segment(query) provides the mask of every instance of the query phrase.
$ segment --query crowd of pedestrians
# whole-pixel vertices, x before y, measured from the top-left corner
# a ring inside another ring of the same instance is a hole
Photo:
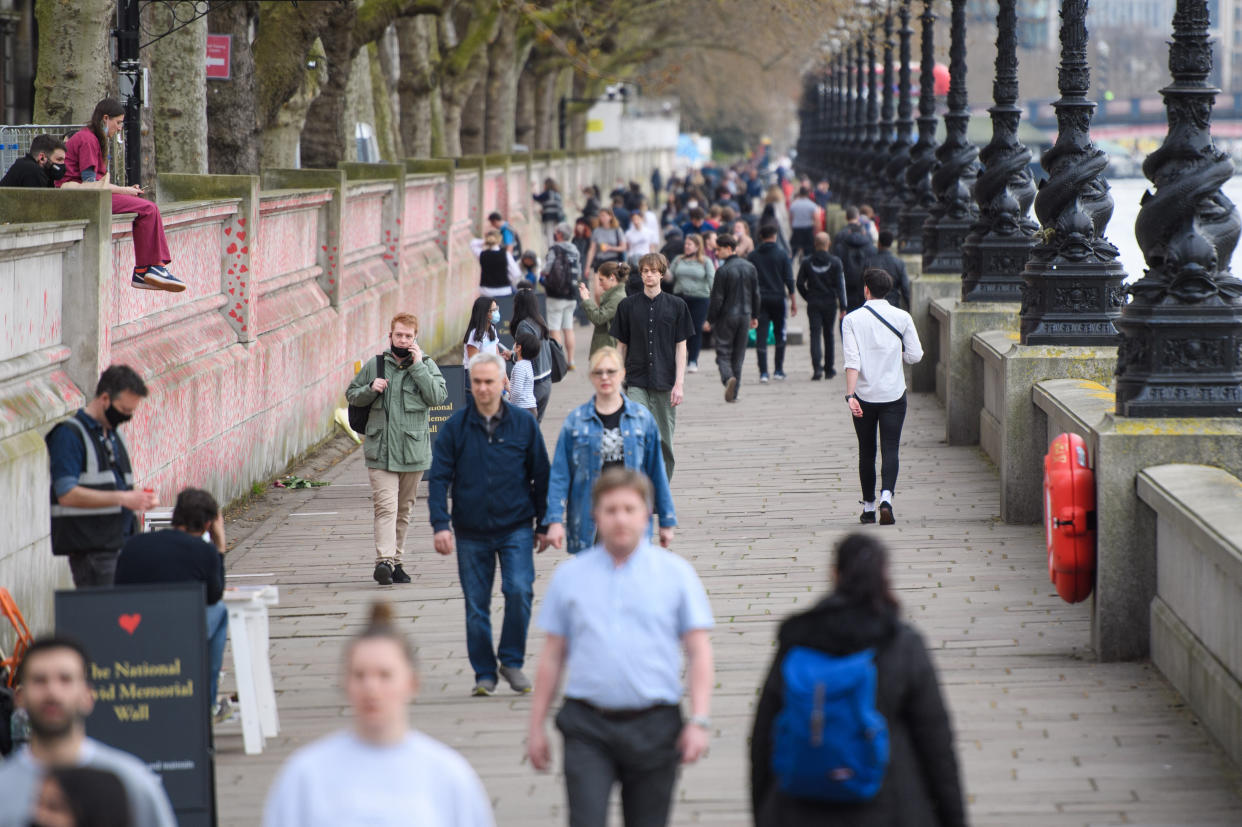
[[[786,175],[765,189],[758,169],[707,170],[693,180],[652,176],[654,194],[668,198],[658,216],[636,184],[602,196],[588,187],[575,225],[555,179],[536,194],[546,254],[542,262],[499,213],[478,242],[479,288],[461,343],[468,391],[465,404],[430,434],[430,412],[448,399],[443,372],[418,344],[419,319],[404,311],[390,319],[385,351],[364,363],[344,393],[350,406],[365,412],[362,440],[374,511],[374,580],[382,586],[409,584],[404,549],[424,476],[433,549],[457,560],[472,696],[492,696],[501,683],[532,697],[525,752],[535,770],[551,769],[548,717],[559,731],[570,826],[604,827],[613,789],[619,785],[626,827],[667,825],[679,768],[708,754],[714,676],[711,605],[693,566],[672,549],[678,524],[672,488],[676,415],[709,334],[727,402],[736,404],[751,336],[761,384],[785,379],[786,325],[802,295],[811,329],[812,381],[835,378],[834,328],[841,330],[846,400],[858,440],[863,523],[893,524],[900,434],[907,404],[903,367],[922,358],[921,346],[908,312],[909,283],[891,236],[853,207],[835,240],[824,229],[827,182],[794,184]],[[859,534],[840,540],[833,553],[833,591],[815,606],[781,624],[775,658],[761,688],[751,736],[751,795],[755,824],[965,824],[950,722],[925,645],[901,616],[889,583],[887,550],[875,536]],[[409,709],[419,692],[418,662],[385,603],[376,603],[366,629],[345,646],[344,689],[354,717],[349,728],[299,750],[283,767],[266,800],[264,825],[393,824],[493,825],[495,818],[480,778],[458,753],[409,728]],[[105,370],[92,402],[50,433],[54,553],[67,554],[78,586],[201,580],[206,586],[213,701],[226,633],[220,606],[226,545],[221,510],[206,491],[182,491],[170,531],[138,536],[133,514],[154,505],[153,494],[133,490],[134,472],[118,429],[140,406],[147,389],[129,367]],[[86,655],[74,642],[51,638],[32,647],[19,678],[19,703],[30,712],[32,742],[0,769],[19,797],[0,800],[0,827],[79,787],[108,788],[139,826],[173,823],[160,782],[136,760],[87,739],[82,723],[91,706]],[[594,327],[587,363],[593,394],[566,416],[550,453],[540,428],[555,381],[574,368],[575,314]],[[565,551],[542,595],[536,623],[546,633],[533,680],[527,675],[527,635],[535,612],[535,554]],[[845,686],[852,698],[828,710],[816,683]],[[503,608],[499,637],[493,633],[491,603],[498,565]],[[104,771],[99,785],[63,774],[66,766]],[[56,163],[56,147],[32,147],[35,164]],[[875,464],[882,452],[879,495]]]

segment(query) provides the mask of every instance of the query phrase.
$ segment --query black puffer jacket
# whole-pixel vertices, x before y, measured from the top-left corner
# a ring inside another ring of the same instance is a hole
[[[807,612],[788,618],[779,629],[779,652],[768,675],[757,710],[751,744],[751,791],[756,827],[842,826],[857,827],[960,827],[966,823],[950,720],[940,693],[937,676],[920,635],[890,612],[881,614],[835,593]],[[786,652],[794,646],[805,646],[840,656],[871,647],[877,648],[877,707],[888,723],[890,738],[890,762],[881,790],[873,801],[856,804],[835,804],[791,799],[780,792],[771,770],[772,726],[782,704],[783,686],[779,666]]]
[[[877,252],[870,238],[860,224],[854,223],[843,228],[832,241],[832,251],[842,261],[848,298],[848,310],[852,311],[862,306],[864,302],[863,291],[863,273],[869,259]]]

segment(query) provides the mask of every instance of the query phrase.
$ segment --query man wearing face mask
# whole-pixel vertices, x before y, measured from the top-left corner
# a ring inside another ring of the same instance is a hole
[[[51,541],[53,555],[68,556],[75,586],[112,586],[118,554],[126,539],[136,532],[136,514],[157,505],[154,493],[133,489],[133,473],[126,445],[117,428],[131,418],[149,391],[140,376],[127,365],[112,365],[101,374],[92,400],[72,416],[56,425],[45,437],[50,459],[51,493]]]
[[[51,135],[38,135],[33,141],[28,154],[16,161],[0,180],[0,187],[52,188],[55,181],[61,179],[65,173],[65,143]]]
[[[353,406],[370,406],[364,442],[364,457],[373,493],[374,529],[376,556],[373,578],[379,585],[404,584],[412,582],[402,563],[405,540],[418,485],[432,458],[429,428],[429,411],[447,400],[446,383],[435,361],[422,352],[417,342],[419,326],[417,318],[411,313],[399,313],[390,320],[389,351],[381,355],[384,362],[383,378],[379,377],[376,358],[368,360],[346,390],[346,398]]]

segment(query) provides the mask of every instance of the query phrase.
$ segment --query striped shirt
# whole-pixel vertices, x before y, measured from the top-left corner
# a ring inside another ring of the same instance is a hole
[[[532,362],[528,359],[522,359],[515,362],[510,379],[510,391],[509,402],[516,407],[528,409],[537,407],[534,392],[534,379]]]

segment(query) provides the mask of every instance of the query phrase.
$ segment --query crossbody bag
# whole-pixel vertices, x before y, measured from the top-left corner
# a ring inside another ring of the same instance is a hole
[[[904,336],[901,332],[873,308],[868,305],[862,306],[873,315],[902,342],[902,351],[905,352]]]

